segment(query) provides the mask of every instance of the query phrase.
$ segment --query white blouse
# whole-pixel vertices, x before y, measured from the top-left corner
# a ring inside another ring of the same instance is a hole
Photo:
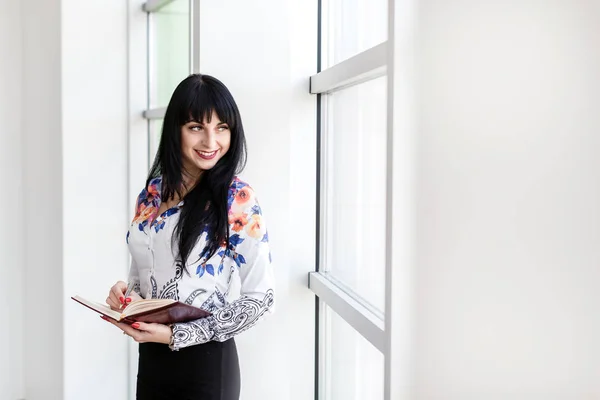
[[[153,179],[139,195],[136,207],[136,214],[127,234],[127,242],[132,258],[129,281],[134,283],[134,290],[144,298],[171,298],[209,311],[213,315],[197,320],[173,325],[173,341],[171,346],[173,350],[210,341],[224,341],[256,324],[262,316],[273,311],[274,303],[274,281],[267,233],[262,212],[253,189],[246,183],[236,177],[231,184],[228,196],[229,244],[221,246],[209,260],[203,252],[207,243],[207,231],[199,232],[200,238],[190,254],[185,268],[176,259],[177,242],[172,246],[172,237],[183,201],[157,216],[161,201],[161,177]],[[241,288],[238,298],[230,302],[233,279],[239,273]]]

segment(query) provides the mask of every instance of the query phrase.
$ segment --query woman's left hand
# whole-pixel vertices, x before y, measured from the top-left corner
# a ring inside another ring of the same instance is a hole
[[[120,323],[110,318],[102,316],[102,319],[111,323],[123,331],[123,333],[133,338],[137,343],[145,343],[150,342],[167,344],[171,344],[172,329],[171,327],[163,324],[151,323],[136,322],[130,325],[125,323]]]

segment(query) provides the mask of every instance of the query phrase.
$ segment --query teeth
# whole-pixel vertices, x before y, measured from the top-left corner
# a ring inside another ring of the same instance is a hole
[[[201,155],[209,157],[210,156],[217,152],[216,151],[208,152],[198,151]]]

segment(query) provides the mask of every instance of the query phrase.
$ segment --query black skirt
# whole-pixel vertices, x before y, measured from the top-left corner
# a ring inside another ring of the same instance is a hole
[[[139,345],[139,358],[136,400],[239,400],[240,390],[240,374],[237,350],[234,340],[230,339],[224,342],[210,342],[183,348],[178,351],[172,351],[167,345],[154,343],[144,343]]]

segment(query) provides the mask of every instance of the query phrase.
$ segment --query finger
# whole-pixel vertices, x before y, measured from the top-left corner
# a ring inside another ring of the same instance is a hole
[[[143,340],[148,336],[148,332],[142,331],[134,328],[132,327],[136,325],[132,323],[132,326],[126,324],[122,324],[121,329],[129,336],[137,342],[140,343],[146,340]]]
[[[115,300],[113,297],[110,296],[106,298],[106,304],[110,306],[110,308],[114,310],[118,310],[120,306]]]
[[[119,300],[115,299],[114,296],[110,296],[112,297],[109,297],[107,303],[113,310],[118,311],[122,309],[122,305]]]
[[[127,290],[127,286],[125,282],[121,281],[119,281],[111,288],[111,292],[110,297],[112,298],[120,304],[124,302],[124,294]]]
[[[130,326],[135,329],[141,331],[149,332],[151,333],[155,331],[155,327],[154,327],[156,324],[140,322],[135,323]]]
[[[132,291],[129,296],[125,299],[127,304],[131,302],[137,301],[142,299],[142,298],[139,294],[134,291]]]
[[[114,288],[118,289],[117,293],[125,293],[127,289],[127,283],[126,283],[123,281],[117,281],[113,287]]]
[[[113,309],[117,309],[120,307],[120,303],[119,300],[112,291],[112,288],[106,301],[106,303]]]
[[[120,307],[121,303],[118,296],[116,295],[111,291],[109,295],[110,303],[111,305],[115,305],[118,307]]]
[[[161,324],[137,322],[135,322],[130,325],[122,326],[122,329],[138,343],[143,343],[149,341],[155,341],[155,336],[157,328]]]

